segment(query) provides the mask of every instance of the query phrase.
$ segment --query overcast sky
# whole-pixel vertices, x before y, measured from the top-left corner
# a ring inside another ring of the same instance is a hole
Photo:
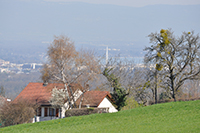
[[[44,1],[61,2],[75,2],[75,1],[91,3],[98,4],[110,4],[117,5],[128,6],[137,7],[141,7],[149,5],[161,4],[176,5],[193,5],[200,4],[200,0],[44,0]]]

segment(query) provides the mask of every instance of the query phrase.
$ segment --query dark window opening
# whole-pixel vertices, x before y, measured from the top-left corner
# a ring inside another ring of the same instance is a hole
[[[47,117],[48,115],[48,108],[45,108],[45,112],[44,116]]]
[[[59,117],[59,109],[56,109],[56,117]]]
[[[53,108],[49,108],[49,116],[55,116],[55,109]]]

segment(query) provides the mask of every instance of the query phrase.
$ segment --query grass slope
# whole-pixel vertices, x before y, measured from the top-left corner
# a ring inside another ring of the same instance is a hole
[[[24,124],[13,126],[2,128],[1,127],[0,132],[8,132],[25,133],[38,132],[42,133],[68,132],[72,133],[73,132],[103,132],[101,133],[108,132],[153,132],[151,133],[160,132],[165,133],[172,132],[181,132],[179,133],[188,132],[200,132],[200,100],[197,101],[181,102],[160,104],[128,110],[110,114],[95,114],[86,116],[72,117],[56,120],[47,121],[43,122]]]

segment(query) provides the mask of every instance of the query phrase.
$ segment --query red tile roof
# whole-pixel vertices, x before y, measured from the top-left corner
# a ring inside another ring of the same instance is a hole
[[[59,89],[64,89],[64,84],[58,83],[49,83],[48,85],[44,86],[43,83],[29,83],[16,98],[15,98],[13,102],[15,103],[16,102],[22,99],[25,100],[27,100],[33,104],[46,105],[50,105],[49,101],[51,97],[51,92],[54,87],[58,88]],[[70,84],[72,87],[73,92],[77,89],[82,89],[82,86],[77,84]]]
[[[112,101],[110,93],[107,91],[88,91],[84,93],[83,98],[82,107],[86,107],[88,105],[91,107],[98,107],[101,102],[102,102],[105,97],[107,97]],[[76,104],[79,105],[81,97],[77,100]]]

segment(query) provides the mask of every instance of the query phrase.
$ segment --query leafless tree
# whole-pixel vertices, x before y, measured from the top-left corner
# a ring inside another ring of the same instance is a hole
[[[0,117],[1,122],[3,127],[6,126],[14,125],[19,124],[32,122],[32,118],[33,118],[35,114],[35,110],[36,110],[38,106],[36,105],[34,105],[25,100],[22,99],[20,100],[16,103],[6,102],[2,108],[1,107],[0,114],[1,114]]]
[[[199,49],[200,51],[199,35],[195,35],[193,31],[188,33],[184,32],[183,33],[180,37],[176,37],[170,29],[169,30],[165,30],[161,29],[160,33],[152,33],[149,35],[150,41],[153,45],[145,48],[146,53],[145,58],[146,62],[152,63],[153,64],[157,66],[157,70],[163,71],[165,75],[165,80],[163,80],[165,85],[166,90],[168,88],[170,89],[172,98],[176,101],[176,95],[180,88],[186,80],[195,80],[199,79],[200,69],[200,62],[199,54],[200,56]]]
[[[126,91],[127,97],[132,99],[134,98],[140,104],[144,105],[146,104],[148,100],[150,100],[152,96],[151,95],[150,91],[151,91],[147,85],[147,74],[146,67],[142,65],[141,64],[137,66],[134,62],[134,60],[129,60],[125,58],[115,57],[117,58],[110,58],[108,61],[108,62],[104,68],[104,70],[107,69],[109,74],[112,75],[119,80],[119,85]],[[103,83],[96,89],[101,90],[101,89],[105,90],[106,89],[112,93],[113,91],[113,81],[108,81],[108,79],[101,78]]]
[[[85,84],[94,76],[100,72],[100,68],[98,63],[98,59],[95,56],[93,51],[87,51],[82,49],[79,51],[76,50],[73,42],[67,37],[63,36],[55,37],[55,38],[53,42],[48,48],[47,54],[48,58],[48,62],[44,65],[42,72],[41,70],[42,76],[42,78],[44,82],[52,82],[63,83],[66,95],[67,101],[69,105],[70,108],[73,108],[73,104],[75,103],[75,100],[73,96],[72,89],[69,87],[71,83],[77,83],[83,79],[87,77],[88,80],[85,81]]]

